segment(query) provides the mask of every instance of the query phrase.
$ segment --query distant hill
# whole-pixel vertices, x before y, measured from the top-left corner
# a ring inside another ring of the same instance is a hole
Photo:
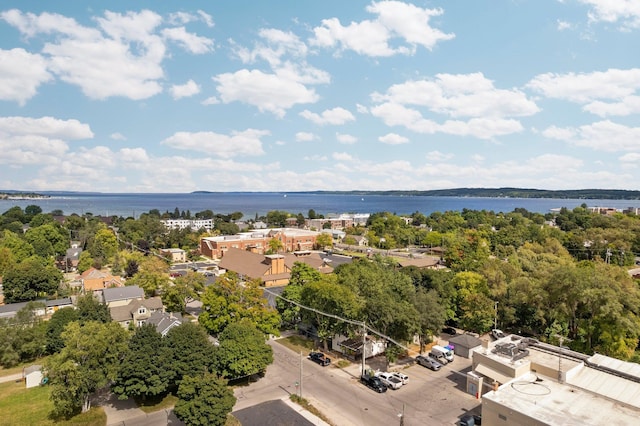
[[[562,199],[591,199],[614,200],[640,200],[640,191],[600,189],[558,190],[545,190],[503,187],[505,188],[460,188],[424,191],[401,190],[381,191],[311,191],[311,193],[325,193],[363,195],[386,195],[409,196],[476,197],[499,198],[539,198]]]

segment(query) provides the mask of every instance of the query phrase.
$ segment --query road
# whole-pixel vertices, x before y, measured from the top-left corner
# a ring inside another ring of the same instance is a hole
[[[390,390],[382,394],[378,394],[359,383],[359,365],[353,365],[344,370],[334,366],[322,367],[303,357],[302,396],[308,400],[326,416],[335,425],[372,426],[386,426],[400,423],[400,415],[404,412],[404,422],[406,426],[430,424],[455,424],[462,415],[471,410],[479,410],[479,401],[464,392],[466,378],[458,370],[468,369],[470,361],[460,359],[436,372],[417,365],[402,369],[404,373],[410,376],[410,383],[396,391]],[[247,387],[237,388],[235,392],[237,401],[234,411],[269,400],[281,398],[297,392],[296,382],[300,382],[300,355],[271,340],[274,353],[274,363],[268,367],[265,377]]]

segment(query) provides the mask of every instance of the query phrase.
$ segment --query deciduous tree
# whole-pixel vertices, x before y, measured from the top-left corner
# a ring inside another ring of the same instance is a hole
[[[219,336],[220,345],[215,350],[215,359],[214,363],[216,372],[227,379],[234,379],[260,373],[265,371],[267,366],[273,362],[273,349],[265,342],[265,334],[259,330],[250,322],[246,320],[230,324]]]
[[[186,377],[181,383],[177,394],[179,399],[175,405],[174,411],[177,417],[181,420],[188,426],[222,426],[226,424],[228,415],[232,410],[236,400],[231,389],[227,385],[226,381],[211,374],[206,374],[190,377]]]

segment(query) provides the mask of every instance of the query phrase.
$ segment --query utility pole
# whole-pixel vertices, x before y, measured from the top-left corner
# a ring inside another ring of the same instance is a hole
[[[301,400],[302,398],[303,376],[303,360],[302,349],[300,352],[300,364],[299,383],[299,396]]]
[[[362,369],[361,376],[364,376],[366,367],[365,361],[366,355],[366,326],[364,322],[362,323],[363,327],[363,332],[362,353]]]
[[[498,301],[495,301],[494,304],[494,313],[495,311],[494,320],[494,329],[497,329],[497,313]]]

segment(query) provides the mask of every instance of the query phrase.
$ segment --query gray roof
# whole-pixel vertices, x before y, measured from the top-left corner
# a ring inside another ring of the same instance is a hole
[[[178,326],[182,324],[184,320],[180,313],[168,313],[159,311],[155,311],[149,318],[145,323],[151,324],[155,326],[157,331],[164,336],[172,327]]]
[[[469,348],[474,348],[482,345],[482,340],[471,335],[467,334],[461,334],[456,336],[449,339],[449,342],[455,345],[458,345],[462,347]]]
[[[133,319],[133,313],[143,306],[149,310],[161,310],[163,307],[162,301],[160,297],[154,297],[152,298],[142,300],[138,299],[131,300],[127,305],[114,307],[110,308],[110,313],[113,321],[119,322],[128,321]]]
[[[140,287],[136,286],[126,286],[122,287],[105,288],[103,291],[104,302],[109,303],[114,301],[123,300],[143,298],[144,296],[144,291]]]
[[[68,297],[66,298],[59,299],[53,300],[49,300],[45,302],[45,303],[47,307],[60,306],[73,306],[72,298]]]
[[[16,316],[17,312],[26,307],[28,303],[33,302],[45,304],[47,302],[44,300],[35,300],[33,301],[21,302],[9,304],[4,305],[0,306],[0,318],[10,318]]]

